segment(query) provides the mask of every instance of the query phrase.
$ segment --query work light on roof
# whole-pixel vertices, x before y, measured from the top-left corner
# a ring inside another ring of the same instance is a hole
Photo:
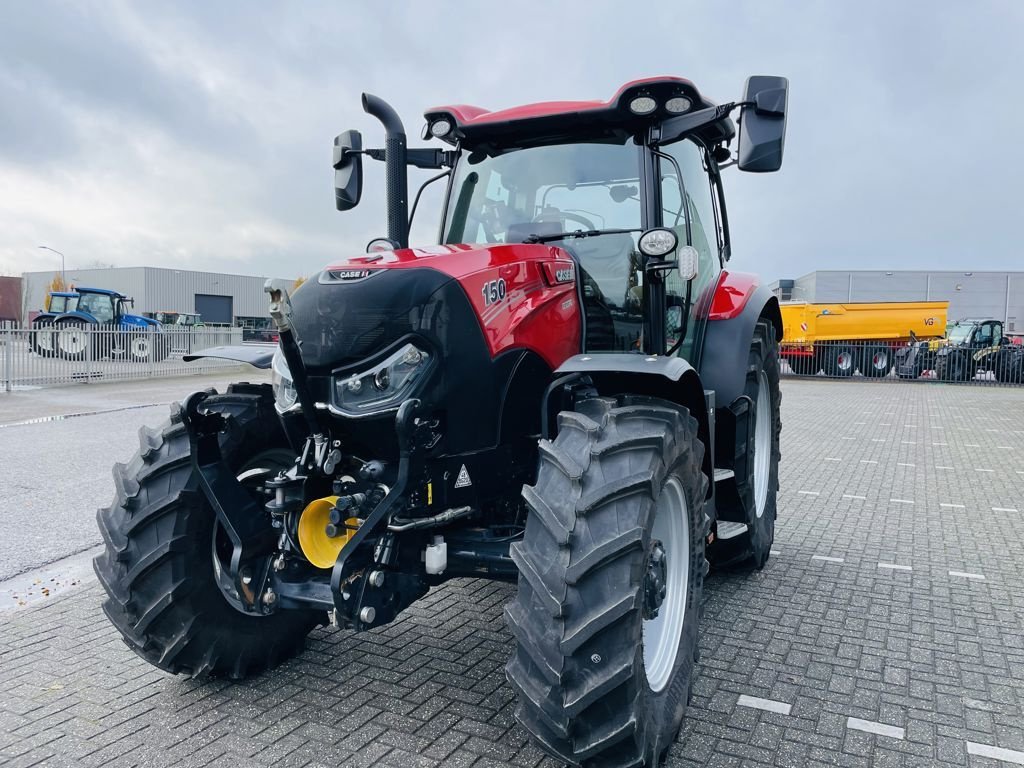
[[[665,104],[665,110],[672,114],[682,114],[690,110],[692,106],[692,102],[689,98],[682,96],[677,96],[668,100]]]
[[[657,103],[651,96],[638,96],[629,101],[629,108],[631,112],[637,115],[647,115],[653,113],[657,108]]]
[[[433,121],[430,125],[430,132],[432,136],[439,138],[446,136],[452,129],[452,124],[450,120],[443,118]]]

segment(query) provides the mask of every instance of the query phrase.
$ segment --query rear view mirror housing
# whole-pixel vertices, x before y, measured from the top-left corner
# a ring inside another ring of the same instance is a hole
[[[779,170],[782,164],[786,124],[786,115],[788,103],[788,78],[769,76],[750,76],[746,83],[743,99],[747,104],[742,108],[739,127],[738,164],[740,170],[751,172],[773,172]]]
[[[337,211],[345,211],[354,208],[360,201],[362,189],[362,141],[360,131],[348,130],[338,135],[334,140],[333,157],[333,166],[335,170],[335,199]]]

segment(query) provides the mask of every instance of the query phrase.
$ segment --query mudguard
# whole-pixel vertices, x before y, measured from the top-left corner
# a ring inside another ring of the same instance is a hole
[[[570,357],[555,371],[552,388],[582,376],[588,377],[601,395],[632,394],[654,397],[685,406],[698,421],[698,434],[706,448],[703,460],[703,469],[709,478],[713,476],[713,448],[709,410],[700,376],[688,361],[680,357],[654,356],[631,353],[603,353],[593,355],[581,354]],[[545,411],[549,409],[550,389],[545,400]]]
[[[184,355],[182,359],[186,362],[206,358],[226,359],[246,363],[260,369],[270,369],[272,359],[277,349],[277,345],[271,346],[253,346],[223,346],[213,347],[196,352]]]
[[[700,358],[699,374],[705,388],[714,390],[716,403],[719,408],[726,408],[736,400],[743,392],[747,371],[748,352],[756,323],[762,317],[767,317],[774,325],[777,339],[782,341],[783,325],[778,300],[767,287],[758,285],[756,276],[723,272],[718,284],[708,317]]]

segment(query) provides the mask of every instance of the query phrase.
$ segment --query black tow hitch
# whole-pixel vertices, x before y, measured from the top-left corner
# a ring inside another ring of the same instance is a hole
[[[184,406],[183,421],[190,441],[192,466],[202,492],[214,510],[233,547],[229,570],[229,575],[245,609],[255,615],[273,611],[273,602],[262,599],[270,574],[270,561],[264,554],[273,549],[277,535],[264,508],[242,485],[224,461],[219,444],[219,435],[228,428],[229,418],[217,412],[201,410],[201,405],[210,396],[210,392],[197,392],[188,397]]]

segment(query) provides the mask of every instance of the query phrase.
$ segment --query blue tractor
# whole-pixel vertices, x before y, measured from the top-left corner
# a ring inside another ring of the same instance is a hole
[[[134,300],[114,290],[77,287],[78,302],[75,308],[57,316],[52,320],[54,345],[57,354],[66,360],[82,360],[89,354],[91,345],[92,360],[107,357],[113,359],[126,359],[136,362],[160,361],[168,356],[170,349],[169,339],[163,334],[161,324],[155,320],[128,312],[127,308],[133,306]]]
[[[63,314],[75,310],[77,306],[78,294],[74,292],[50,292],[48,295],[47,310],[36,315],[31,322],[31,331],[29,340],[32,351],[41,356],[50,357],[55,353],[55,336],[53,326],[54,319]]]

